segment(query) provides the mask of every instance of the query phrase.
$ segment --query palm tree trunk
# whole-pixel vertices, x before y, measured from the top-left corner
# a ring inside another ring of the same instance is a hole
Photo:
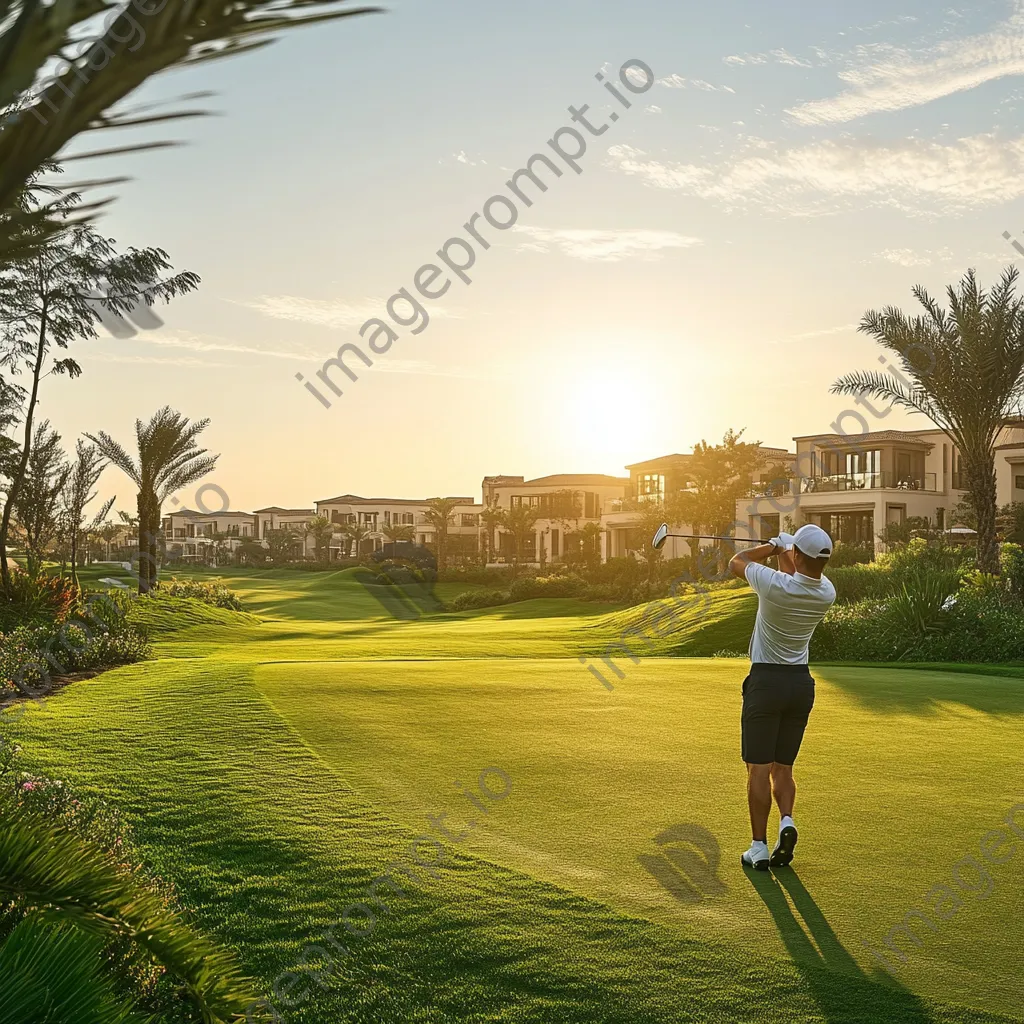
[[[996,484],[993,453],[987,450],[964,460],[971,496],[977,518],[977,549],[976,564],[978,569],[988,574],[998,574],[1000,570],[998,544],[996,534]]]
[[[155,495],[151,493],[149,510],[150,522],[150,529],[148,537],[149,561],[148,559],[149,590],[153,591],[157,587],[158,564],[158,534],[160,526],[160,517],[161,509]]]
[[[149,534],[150,524],[148,509],[148,499],[145,493],[140,490],[137,500],[138,522],[138,590],[140,594],[148,593],[150,588],[149,576],[147,562],[149,555],[147,538]]]
[[[23,449],[17,470],[13,477],[7,495],[0,524],[0,580],[5,594],[10,601],[12,591],[10,574],[7,562],[7,543],[9,536],[11,518],[15,503],[20,494],[30,456],[34,410],[37,400],[41,371],[46,345],[46,330],[48,325],[47,304],[44,298],[42,307],[35,362],[33,368],[32,386],[25,416]]]

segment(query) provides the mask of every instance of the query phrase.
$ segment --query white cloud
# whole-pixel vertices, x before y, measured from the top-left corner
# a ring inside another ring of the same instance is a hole
[[[656,115],[656,114],[660,114],[664,111],[660,106],[654,105],[650,105],[644,108],[645,113]]]
[[[695,88],[704,91],[715,92],[719,91],[732,93],[736,91],[728,86],[716,86],[711,83],[701,79],[689,79],[674,73],[670,75],[656,80],[656,84],[668,88],[678,89]]]
[[[907,109],[1007,76],[1024,74],[1024,0],[1014,0],[1014,12],[1008,19],[986,33],[945,41],[930,47],[913,50],[891,46],[864,47],[855,51],[864,63],[839,73],[839,78],[850,87],[837,96],[805,103],[787,111],[798,123],[809,125],[846,122],[874,113]]]
[[[945,248],[938,250],[923,250],[919,251],[908,248],[888,248],[874,254],[874,258],[906,267],[921,266],[927,266],[937,261],[947,262],[953,258],[952,250]]]
[[[359,327],[370,318],[387,318],[386,305],[387,299],[369,299],[356,303],[333,300],[314,299],[299,296],[284,295],[280,296],[262,296],[258,299],[237,303],[272,318],[299,322],[331,328],[342,328]],[[431,305],[429,309],[430,318],[459,318],[456,314],[444,308]]]
[[[807,68],[813,67],[812,62],[794,56],[790,54],[784,49],[780,48],[769,51],[770,55],[774,57],[778,63],[785,65],[797,66]]]
[[[550,252],[554,247],[568,257],[596,261],[616,261],[639,255],[643,259],[658,259],[664,250],[688,248],[703,244],[700,239],[684,236],[671,231],[639,229],[635,230],[607,231],[584,229],[567,229],[557,230],[519,226],[513,230],[530,238],[519,246],[519,251]]]
[[[747,152],[728,164],[716,167],[656,160],[627,144],[609,148],[611,163],[624,173],[640,177],[654,187],[677,190],[733,208],[755,204],[779,212],[803,215],[829,213],[852,203],[893,207],[909,212],[932,214],[957,212],[1011,200],[1024,195],[1024,136],[1005,141],[992,134],[980,134],[944,144],[913,138],[890,143],[864,139],[829,140],[784,150],[762,140],[750,140]]]

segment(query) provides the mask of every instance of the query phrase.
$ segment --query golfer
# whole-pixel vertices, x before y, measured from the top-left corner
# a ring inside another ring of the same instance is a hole
[[[811,635],[837,597],[833,584],[822,573],[832,551],[832,540],[818,525],[806,524],[793,535],[783,533],[764,544],[738,554],[730,561],[731,574],[747,581],[758,596],[758,610],[749,648],[751,667],[742,687],[742,756],[747,768],[747,791],[753,844],[741,856],[742,865],[762,871],[791,864],[798,835],[793,816],[796,788],[792,772],[815,696],[815,684],[808,668],[808,652]],[[773,793],[780,813],[779,838],[770,854],[767,845],[767,828]],[[763,563],[774,555],[778,556],[778,571]]]

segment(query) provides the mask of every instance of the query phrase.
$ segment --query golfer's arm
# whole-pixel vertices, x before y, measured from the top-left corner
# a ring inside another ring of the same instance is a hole
[[[745,579],[745,569],[749,562],[764,563],[777,551],[774,545],[766,543],[745,551],[739,552],[730,560],[729,569],[733,576],[740,579]]]

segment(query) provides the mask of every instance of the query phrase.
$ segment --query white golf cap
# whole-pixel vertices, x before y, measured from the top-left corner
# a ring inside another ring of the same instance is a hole
[[[821,527],[813,524],[805,524],[798,529],[794,536],[794,546],[811,559],[831,556],[833,546],[831,538]]]

